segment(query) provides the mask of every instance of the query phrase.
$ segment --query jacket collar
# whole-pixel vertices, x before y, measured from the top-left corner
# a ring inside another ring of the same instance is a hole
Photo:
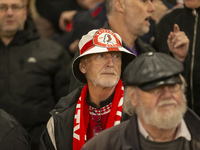
[[[123,143],[124,143],[122,147],[123,150],[128,150],[132,149],[134,150],[138,150],[142,149],[140,147],[139,136],[139,132],[138,128],[137,117],[135,113],[130,119],[129,124],[128,122],[127,128],[125,134],[125,138],[122,139],[124,140]]]
[[[193,11],[196,10],[196,11],[199,15],[200,11],[200,7],[195,9],[194,9],[187,8],[184,4],[184,12],[185,10],[186,14],[190,15],[193,14]]]
[[[200,129],[199,131],[200,123],[200,118],[192,111],[190,111],[192,110],[188,108],[188,109],[184,117],[184,119],[189,130],[192,136],[193,137],[199,141],[200,141]]]

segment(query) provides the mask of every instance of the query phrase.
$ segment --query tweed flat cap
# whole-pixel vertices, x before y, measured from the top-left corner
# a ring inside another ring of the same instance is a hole
[[[183,64],[169,55],[168,55],[164,53],[156,52],[149,52],[141,55],[132,61],[126,68],[124,72],[124,79],[125,85],[132,85],[137,86],[140,88],[145,91],[150,90],[157,87],[161,85],[170,84],[181,83],[181,81],[179,75],[183,70]]]

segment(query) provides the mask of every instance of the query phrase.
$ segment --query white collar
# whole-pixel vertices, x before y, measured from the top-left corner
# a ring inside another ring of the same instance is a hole
[[[178,139],[179,137],[183,137],[189,141],[191,141],[191,135],[188,129],[184,120],[182,118],[182,120],[179,126],[178,127],[175,137],[175,139]],[[151,141],[153,141],[153,139],[148,133],[144,127],[142,125],[138,117],[138,125],[140,133],[146,138],[144,139],[147,139]]]

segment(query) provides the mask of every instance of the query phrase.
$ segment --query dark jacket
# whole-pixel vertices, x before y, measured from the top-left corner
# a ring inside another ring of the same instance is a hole
[[[60,98],[68,94],[68,87],[69,81],[66,70],[70,60],[69,56],[63,48],[57,44],[49,40],[40,38],[37,33],[31,20],[28,20],[26,23],[25,30],[17,32],[14,38],[11,43],[6,47],[0,39],[0,107],[13,116],[24,126],[33,139],[32,133],[37,140],[41,133],[45,127],[46,123],[50,117],[49,112],[55,105]]]
[[[200,77],[199,73],[200,67],[200,41],[199,43],[200,35],[200,20],[198,16],[200,15],[200,8],[199,8],[195,10],[189,9],[185,7],[186,8],[176,9],[162,18],[157,26],[156,25],[155,32],[155,40],[154,45],[157,50],[163,52],[170,54],[167,44],[167,38],[171,30],[172,32],[173,30],[173,26],[175,23],[179,25],[181,31],[184,31],[185,33],[188,37],[190,41],[189,50],[188,55],[184,63],[184,68],[185,66],[184,72],[183,74],[187,82],[187,92],[188,106],[191,108],[200,116]]]
[[[4,111],[5,110],[0,109],[0,149],[3,150],[30,150],[31,148],[31,141],[29,136],[27,132],[26,131],[16,119]]]
[[[134,115],[130,118],[130,120],[124,122],[118,125],[106,130],[102,132],[96,137],[95,137],[90,140],[83,146],[82,150],[141,150],[139,138],[139,134],[137,122],[137,117],[138,116]],[[186,114],[184,119],[192,137],[192,142],[191,144],[193,149],[191,150],[199,150],[200,148],[200,129],[199,131],[200,124],[200,120],[192,111],[188,110]]]
[[[64,150],[62,149],[72,150],[73,144],[73,133],[74,117],[76,106],[76,105],[81,94],[82,88],[77,88],[75,91],[71,92],[68,96],[61,98],[53,110],[50,112],[54,120],[55,138],[57,147],[57,150]],[[47,129],[45,129],[41,139],[41,145],[40,150],[54,150],[54,148],[50,139],[49,136]]]

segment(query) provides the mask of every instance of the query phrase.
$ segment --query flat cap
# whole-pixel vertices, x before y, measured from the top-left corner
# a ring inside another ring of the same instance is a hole
[[[144,53],[133,60],[126,68],[123,75],[124,79],[125,85],[130,85],[137,86],[143,90],[145,91],[150,90],[157,87],[161,85],[170,84],[181,83],[181,81],[179,75],[183,70],[183,64],[169,55],[164,53],[158,52],[147,52],[149,53]]]

